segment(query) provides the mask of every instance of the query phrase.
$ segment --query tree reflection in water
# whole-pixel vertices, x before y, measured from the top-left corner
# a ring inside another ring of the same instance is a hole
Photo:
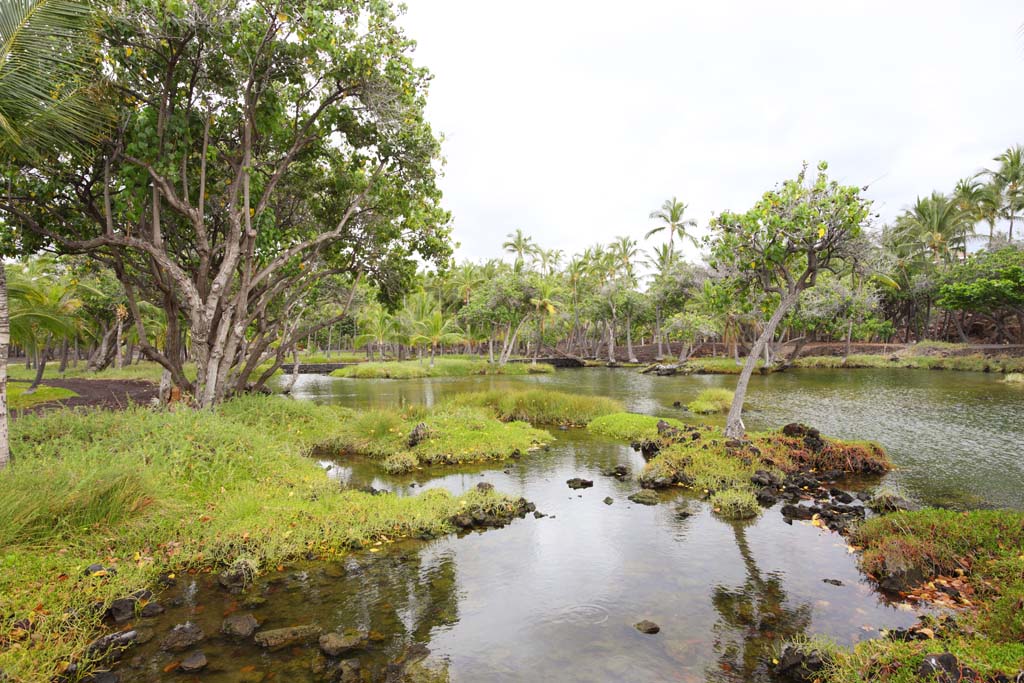
[[[708,667],[705,676],[707,681],[725,682],[770,680],[768,671],[773,653],[779,644],[805,633],[811,622],[811,604],[789,605],[783,586],[783,576],[773,572],[763,575],[757,565],[746,536],[747,521],[727,522],[732,526],[736,545],[745,567],[746,577],[743,585],[737,588],[719,585],[713,589],[712,602],[719,616],[713,628],[714,636],[713,648],[718,655],[715,664]]]

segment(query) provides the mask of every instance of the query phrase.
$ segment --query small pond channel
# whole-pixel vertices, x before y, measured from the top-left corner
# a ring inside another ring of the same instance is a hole
[[[706,505],[684,491],[663,493],[661,505],[648,507],[628,502],[636,483],[602,476],[600,470],[622,464],[638,472],[644,460],[627,446],[579,430],[557,431],[554,446],[512,462],[433,470],[392,478],[360,458],[323,462],[338,482],[412,495],[432,486],[462,492],[485,480],[504,492],[528,498],[548,517],[517,520],[506,528],[352,554],[342,561],[295,564],[261,577],[242,597],[223,592],[211,575],[184,576],[159,599],[169,609],[161,618],[136,623],[156,636],[132,653],[134,666],[119,666],[122,681],[316,681],[317,644],[270,652],[217,635],[224,615],[251,611],[266,629],[314,623],[329,631],[357,628],[375,633],[361,660],[366,680],[383,680],[387,663],[404,658],[413,644],[425,645],[454,681],[766,681],[765,664],[780,641],[800,635],[824,635],[846,645],[916,621],[913,610],[886,602],[858,571],[843,537],[798,521],[787,525],[776,508],[750,523],[730,523],[713,516]],[[888,448],[900,470],[887,478],[905,493],[923,502],[963,507],[1024,505],[1024,391],[998,384],[994,376],[924,371],[796,371],[753,379],[747,425],[752,430],[803,420],[830,435],[877,440]],[[537,384],[562,390],[613,396],[635,411],[686,418],[673,402],[685,403],[707,386],[730,386],[736,378],[719,376],[647,377],[630,370],[584,369],[544,376],[400,381],[346,380],[304,375],[296,387],[297,397],[358,407],[437,402],[456,392]],[[208,634],[201,646],[210,663],[201,674],[165,673],[180,656],[158,651],[163,632],[190,619]],[[642,635],[632,625],[645,618],[662,626],[657,635]],[[572,476],[594,480],[594,487],[573,492],[565,484]]]

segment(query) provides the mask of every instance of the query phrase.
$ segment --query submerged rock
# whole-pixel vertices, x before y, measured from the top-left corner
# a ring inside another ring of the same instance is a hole
[[[358,631],[350,631],[352,632],[341,633],[333,632],[320,636],[319,641],[319,646],[324,655],[331,657],[336,657],[353,650],[359,649],[365,646],[369,637],[366,632]]]
[[[594,483],[592,480],[588,480],[576,477],[568,480],[566,482],[569,488],[574,490],[592,487]]]
[[[257,619],[250,613],[242,613],[238,614],[233,614],[224,619],[221,626],[221,633],[230,637],[241,638],[247,638],[251,636],[259,625]]]
[[[208,664],[207,656],[201,651],[195,651],[186,656],[180,663],[179,667],[182,672],[196,672],[205,668]]]
[[[191,647],[205,638],[205,634],[202,629],[198,625],[191,622],[187,622],[174,626],[171,630],[164,638],[161,644],[161,649],[174,652],[178,652],[183,651]]]
[[[654,490],[644,489],[629,496],[628,499],[633,502],[644,505],[656,505],[661,501],[658,495]]]
[[[322,629],[314,624],[297,626],[261,631],[255,635],[254,639],[257,645],[272,650],[307,641],[320,635]]]
[[[623,479],[629,476],[631,472],[629,467],[620,464],[610,468],[602,469],[601,475],[614,477],[619,479]]]
[[[643,620],[634,624],[635,628],[642,633],[647,634],[655,634],[660,632],[660,626],[653,622],[648,620]]]

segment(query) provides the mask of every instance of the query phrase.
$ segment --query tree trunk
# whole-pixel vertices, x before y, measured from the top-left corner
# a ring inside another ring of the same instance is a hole
[[[615,350],[615,319],[613,314],[612,319],[607,323],[608,327],[608,346],[607,350],[609,363],[616,363]]]
[[[123,321],[119,316],[116,325],[115,359],[115,368],[121,369],[123,364],[122,348]]]
[[[853,320],[851,319],[848,323],[845,338],[844,353],[842,361],[842,364],[845,365],[850,354],[851,350],[851,342],[852,334]]]
[[[664,357],[663,341],[661,329],[661,309],[656,307],[655,324],[655,336],[657,340],[657,353],[656,360],[661,361]]]
[[[33,381],[24,393],[27,395],[35,392],[42,382],[48,355],[48,346],[44,345],[41,351],[37,352],[36,361],[36,373]]]
[[[727,419],[725,434],[728,438],[736,439],[744,437],[745,428],[741,418],[742,410],[749,381],[763,348],[774,336],[775,330],[782,319],[799,297],[799,289],[785,295],[781,300],[779,306],[755,342],[749,354],[738,379],[733,399]]]
[[[627,311],[626,322],[627,359],[631,363],[635,363],[639,361],[636,358],[633,350],[631,332],[631,315]]]
[[[6,468],[10,461],[7,400],[7,359],[10,340],[9,319],[9,311],[5,270],[4,265],[0,261],[0,470]]]
[[[536,365],[543,337],[543,319],[538,319],[538,329],[536,345],[534,351],[532,359],[532,365]]]
[[[435,361],[436,345],[437,344],[431,343],[430,356],[430,361],[429,365],[432,369],[435,365]]]
[[[299,373],[299,368],[300,364],[299,359],[299,351],[297,345],[293,350],[293,363],[292,372],[287,384],[283,391],[286,394],[290,394],[296,384]]]
[[[61,354],[61,358],[60,362],[59,371],[61,374],[65,373],[68,365],[69,359],[69,347],[67,339],[62,340]]]

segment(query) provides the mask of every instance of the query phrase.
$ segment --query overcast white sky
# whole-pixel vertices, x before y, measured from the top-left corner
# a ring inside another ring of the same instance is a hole
[[[947,190],[1010,145],[1024,142],[1024,38],[1017,32],[1024,20],[1024,5],[1018,0],[841,2],[674,2],[670,0],[578,1],[407,0],[406,31],[419,43],[415,59],[435,74],[428,107],[429,120],[445,137],[445,205],[453,212],[459,259],[496,257],[506,234],[520,227],[546,248],[561,248],[570,254],[625,233],[639,239],[652,224],[646,216],[666,198],[678,194],[703,229],[713,212],[747,209],[765,189],[797,172],[802,160],[827,160],[834,177],[855,184],[871,184],[869,195],[885,219],[934,189]]]

